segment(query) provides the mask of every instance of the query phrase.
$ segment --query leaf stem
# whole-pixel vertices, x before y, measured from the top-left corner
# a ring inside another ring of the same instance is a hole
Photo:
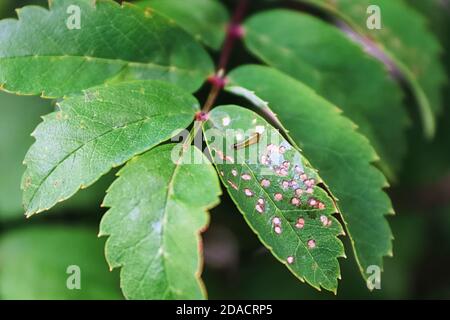
[[[240,0],[237,5],[227,29],[227,35],[220,54],[219,62],[214,75],[208,78],[208,80],[211,84],[211,89],[207,99],[201,111],[203,114],[207,114],[213,106],[219,94],[227,82],[225,77],[227,65],[229,61],[237,39],[240,39],[243,35],[243,30],[241,24],[248,6],[249,2],[248,0]]]

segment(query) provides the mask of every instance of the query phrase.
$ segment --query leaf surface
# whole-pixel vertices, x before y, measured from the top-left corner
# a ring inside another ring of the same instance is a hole
[[[106,256],[111,268],[121,267],[121,286],[126,297],[130,299],[202,299],[205,295],[204,288],[200,278],[202,264],[200,231],[205,228],[209,220],[206,210],[217,204],[221,193],[218,179],[213,167],[197,148],[191,147],[179,157],[175,152],[177,145],[169,144],[155,148],[140,156],[132,159],[119,173],[119,177],[112,185],[105,200],[104,205],[111,208],[105,215],[101,223],[100,235],[110,235],[106,245]],[[201,164],[189,164],[187,160],[192,156],[202,160]]]
[[[44,117],[44,121],[37,127],[32,135],[37,139],[28,152],[24,161],[27,166],[22,182],[24,193],[24,202],[27,216],[50,208],[57,203],[70,197],[80,188],[84,188],[90,185],[112,168],[121,165],[135,155],[139,154],[168,139],[190,124],[199,105],[195,98],[183,90],[169,83],[148,80],[124,83],[93,88],[85,91],[83,95],[74,96],[64,100],[58,104],[60,110]]]
[[[59,0],[50,2],[50,10],[35,6],[28,6],[18,10],[18,20],[8,19],[0,21],[0,87],[17,94],[41,94],[46,97],[60,97],[110,81],[139,80],[158,79],[173,82],[191,92],[197,90],[209,74],[213,72],[212,62],[205,50],[186,32],[163,17],[155,13],[150,14],[131,4],[120,5],[110,0],[99,0],[94,7],[92,0]],[[79,30],[76,19],[79,12]]]
[[[173,20],[197,39],[212,48],[218,50],[224,41],[227,24],[229,20],[228,12],[221,2],[214,0],[189,0],[189,4],[184,0],[143,0],[135,3],[136,5],[145,9],[153,10]]]
[[[333,201],[328,194],[319,175],[309,164],[303,155],[262,118],[253,112],[237,106],[221,106],[214,109],[205,125],[205,134],[216,165],[223,183],[247,222],[263,243],[277,259],[284,263],[293,274],[301,280],[320,290],[321,287],[334,292],[337,290],[337,279],[341,277],[337,258],[344,256],[343,246],[337,236],[344,234],[341,225],[332,215],[337,211]],[[234,144],[243,142],[258,133],[260,138],[253,143],[236,150]]]
[[[355,125],[340,114],[340,110],[298,81],[274,69],[261,66],[243,66],[230,73],[227,90],[246,97],[243,92],[251,93],[265,103],[259,106],[266,111],[274,110],[294,141],[299,145],[314,167],[318,169],[322,177],[338,200],[338,205],[352,243],[356,258],[364,278],[369,277],[365,270],[371,265],[382,267],[382,256],[392,255],[392,233],[384,215],[393,212],[390,200],[383,190],[388,184],[383,174],[371,164],[377,159],[377,155],[365,137],[355,131]]]
[[[285,10],[276,10],[258,14],[248,20],[245,25],[245,42],[247,47],[258,57],[271,66],[275,67],[310,86],[320,94],[344,110],[347,116],[359,126],[362,133],[368,137],[380,156],[383,169],[390,177],[394,177],[401,164],[406,151],[406,139],[405,130],[408,123],[408,116],[402,104],[402,94],[400,89],[380,63],[363,52],[363,49],[344,36],[339,30],[316,18],[309,15]],[[266,28],[273,21],[279,21],[270,28]]]
[[[419,105],[427,136],[433,135],[435,130],[434,117],[440,113],[442,108],[442,88],[447,78],[440,58],[442,49],[438,39],[429,29],[428,23],[424,16],[402,0],[364,0],[360,1],[346,0],[306,0],[335,14],[346,22],[357,32],[366,37],[368,42],[375,41],[381,48],[393,61],[407,79]],[[375,5],[380,8],[381,18],[381,29],[367,29],[367,20],[369,16],[367,10],[370,5]]]

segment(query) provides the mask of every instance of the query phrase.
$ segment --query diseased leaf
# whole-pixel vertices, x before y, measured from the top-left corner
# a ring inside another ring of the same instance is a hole
[[[386,179],[371,163],[377,160],[377,155],[366,139],[355,131],[355,125],[340,114],[339,110],[303,84],[276,70],[260,66],[242,66],[230,74],[227,90],[243,95],[242,92],[251,92],[266,104],[262,105],[266,112],[269,107],[277,114],[279,119],[288,130],[290,135],[302,150],[338,199],[338,206],[346,225],[363,278],[369,277],[365,270],[372,265],[382,267],[382,256],[392,255],[392,235],[384,214],[393,213],[391,202],[382,189],[388,186]]]
[[[158,81],[137,81],[93,88],[85,91],[83,95],[73,96],[59,103],[60,110],[44,117],[44,121],[36,129],[32,135],[37,139],[26,156],[25,161],[27,168],[23,178],[22,185],[27,216],[49,209],[58,202],[70,198],[80,187],[85,189],[113,167],[121,165],[135,155],[143,152],[168,139],[189,125],[198,109],[198,103],[194,97],[174,85]]]
[[[102,255],[103,242],[95,237],[95,230],[86,227],[54,225],[52,226],[37,226],[24,228],[4,233],[0,238],[0,296],[4,299],[42,300],[119,299],[123,298],[118,286],[119,282],[118,275],[108,272],[106,263]],[[78,274],[80,287],[70,287],[78,284],[76,278]]]
[[[418,102],[427,135],[430,136],[434,134],[435,126],[433,115],[440,114],[442,107],[442,88],[447,78],[440,60],[442,50],[438,40],[429,30],[426,19],[418,12],[401,0],[394,1],[390,0],[301,0],[311,2],[337,15],[351,26],[358,33],[368,38],[368,42],[375,41],[394,62],[409,82]],[[381,29],[367,29],[367,20],[369,16],[366,11],[371,4],[380,7],[381,21]]]
[[[121,6],[110,0],[99,0],[94,7],[92,0],[59,0],[50,2],[50,10],[35,6],[28,6],[18,10],[19,20],[9,19],[0,21],[0,84],[5,90],[19,94],[41,94],[46,97],[60,97],[110,81],[159,79],[172,82],[190,91],[197,90],[209,74],[213,72],[212,62],[205,50],[189,35],[165,18],[155,13],[150,14],[133,5],[125,3]],[[80,15],[79,30],[76,22],[77,11]]]
[[[337,258],[344,256],[343,246],[337,236],[344,234],[341,225],[331,214],[338,212],[333,201],[329,196],[321,179],[300,152],[263,119],[253,112],[237,106],[219,106],[212,111],[205,125],[205,134],[223,183],[249,225],[275,257],[287,266],[289,270],[301,280],[306,282],[318,289],[322,287],[333,292],[337,291],[337,279],[341,277]]]
[[[266,63],[279,69],[310,86],[320,94],[344,110],[347,116],[359,126],[362,133],[368,137],[380,156],[383,169],[390,177],[394,177],[402,161],[406,151],[406,142],[405,129],[409,121],[406,111],[402,105],[402,94],[400,89],[380,63],[363,52],[363,49],[344,36],[339,30],[309,15],[285,10],[276,10],[259,14],[249,19],[245,25],[246,34],[245,43],[252,52]]]
[[[110,235],[106,245],[106,256],[111,268],[121,267],[121,286],[126,297],[130,299],[199,299],[205,297],[204,286],[200,279],[202,265],[200,232],[205,228],[209,220],[206,210],[216,205],[219,201],[220,187],[213,167],[197,148],[191,147],[180,156],[176,153],[177,145],[167,144],[156,148],[138,157],[132,159],[119,173],[119,177],[112,185],[105,200],[104,205],[111,208],[105,215],[101,223],[100,235]],[[201,160],[200,164],[189,164],[190,156]]]
[[[159,13],[164,15],[173,20],[197,39],[212,48],[218,50],[221,46],[224,39],[229,16],[225,7],[218,0],[189,0],[189,4],[184,0],[144,0],[134,3],[138,6],[150,10],[154,10]]]

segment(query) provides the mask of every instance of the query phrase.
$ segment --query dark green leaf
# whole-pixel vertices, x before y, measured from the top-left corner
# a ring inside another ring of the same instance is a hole
[[[104,217],[101,224],[101,235],[110,235],[106,247],[106,256],[111,268],[121,267],[121,286],[126,297],[132,299],[199,299],[205,297],[204,287],[200,279],[202,264],[200,232],[207,226],[209,218],[205,211],[217,204],[219,200],[220,189],[217,177],[213,167],[197,148],[191,147],[179,157],[177,153],[177,145],[169,144],[154,149],[132,160],[120,171],[118,179],[112,185],[105,200],[104,205],[111,208]],[[203,161],[199,164],[188,164],[191,155]]]
[[[39,125],[33,134],[37,142],[31,147],[25,159],[27,169],[23,177],[24,201],[27,216],[50,208],[58,202],[66,199],[73,195],[78,189],[87,187],[112,168],[121,165],[135,155],[141,153],[166,140],[189,125],[199,107],[196,99],[186,92],[171,84],[157,81],[137,81],[93,88],[85,91],[83,95],[74,96],[65,100],[58,104],[60,110],[44,117],[44,122]]]
[[[205,125],[205,134],[223,183],[248,223],[266,247],[300,279],[318,289],[322,287],[333,292],[337,291],[337,279],[341,277],[337,258],[344,256],[343,245],[336,236],[344,234],[341,225],[331,214],[338,212],[334,203],[328,194],[321,179],[296,147],[292,145],[262,118],[253,112],[237,106],[221,106],[214,109]]]
[[[0,21],[0,88],[19,94],[41,94],[46,97],[61,97],[109,81],[158,79],[170,81],[190,91],[197,90],[209,73],[213,72],[212,62],[204,49],[190,36],[177,26],[155,13],[150,14],[133,5],[125,3],[121,6],[110,0],[98,0],[94,8],[92,0],[59,0],[51,1],[50,10],[35,6],[29,6],[18,10],[19,20],[9,19]],[[73,23],[73,6],[80,8],[80,29],[69,29],[67,24]]]
[[[314,167],[318,169],[322,177],[339,200],[338,204],[354,249],[357,261],[363,276],[367,277],[366,269],[371,265],[382,267],[382,256],[392,254],[392,235],[384,214],[393,213],[391,202],[382,189],[388,186],[386,179],[371,163],[377,159],[377,155],[365,137],[355,132],[355,125],[340,114],[340,110],[319,96],[301,83],[271,68],[259,66],[244,66],[231,73],[227,90],[246,96],[257,97],[264,102],[265,111],[269,108],[275,112],[292,137],[300,146]]]
[[[437,39],[428,28],[427,22],[423,16],[408,5],[402,0],[355,0],[301,0],[308,2],[312,2],[334,13],[344,20],[356,31],[369,39],[375,40],[401,71],[408,81],[415,95],[421,109],[421,113],[427,135],[433,135],[435,130],[433,115],[439,114],[442,108],[442,89],[446,76],[440,61],[441,47]],[[368,16],[367,9],[371,5],[376,5],[380,7],[381,19],[381,29],[369,29],[366,25]]]
[[[245,43],[250,50],[265,62],[285,72],[310,86],[323,96],[344,110],[347,116],[359,126],[362,133],[367,136],[379,154],[384,171],[392,178],[398,169],[406,151],[405,129],[408,123],[407,113],[402,104],[402,95],[400,89],[380,63],[363,52],[363,49],[344,36],[339,30],[309,15],[283,10],[277,10],[259,14],[250,19],[245,25],[246,34]],[[277,21],[276,25],[271,23]]]
[[[189,4],[184,0],[144,0],[134,3],[138,6],[147,9],[153,9],[159,13],[162,14],[175,21],[183,28],[197,39],[216,50],[220,48],[225,37],[225,33],[229,17],[226,9],[218,0],[189,0]]]
[[[0,111],[4,112],[0,118],[0,155],[0,175],[3,179],[0,179],[0,221],[14,219],[23,219],[22,192],[20,186],[25,167],[22,162],[28,148],[33,142],[30,133],[40,121],[40,116],[48,113],[54,110],[48,100],[43,100],[36,97],[20,96],[14,96],[0,91]],[[106,189],[112,182],[111,174],[101,179],[101,180],[88,190],[84,190],[68,201],[62,206],[55,208],[58,212],[69,209],[91,214],[93,206],[98,207],[102,200]]]

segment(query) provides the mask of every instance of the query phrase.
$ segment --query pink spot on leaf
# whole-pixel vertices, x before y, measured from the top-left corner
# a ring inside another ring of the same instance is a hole
[[[280,225],[281,223],[281,219],[279,217],[275,217],[272,219],[272,223],[275,225]]]
[[[301,202],[300,199],[299,199],[295,197],[291,199],[291,204],[295,206],[300,206]]]
[[[308,201],[308,203],[311,207],[315,207],[318,203],[316,199],[312,198],[311,197]]]
[[[305,224],[305,220],[303,218],[299,218],[297,221],[297,222],[295,226],[296,228],[301,229],[303,228]]]
[[[321,223],[322,221],[323,226],[328,226],[329,221],[330,222],[327,216],[323,215],[321,215],[320,217]]]
[[[269,187],[270,185],[270,180],[267,179],[263,179],[261,182],[261,186],[265,188]]]
[[[280,193],[276,193],[274,196],[275,201],[281,201],[283,199],[283,195]]]
[[[245,191],[244,192],[247,197],[251,197],[255,194],[249,189],[247,188],[243,190]]]

